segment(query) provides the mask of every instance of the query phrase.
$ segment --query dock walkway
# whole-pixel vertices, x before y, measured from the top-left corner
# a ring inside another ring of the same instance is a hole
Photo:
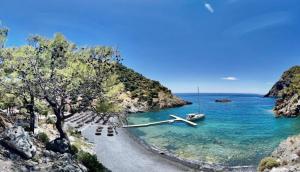
[[[141,124],[131,125],[127,125],[123,126],[123,128],[127,128],[140,127],[147,127],[153,125],[157,125],[167,123],[181,122],[185,122],[193,126],[197,126],[197,124],[195,123],[180,117],[173,115],[171,115],[169,116],[175,118],[173,119],[167,120],[154,122],[150,123]]]

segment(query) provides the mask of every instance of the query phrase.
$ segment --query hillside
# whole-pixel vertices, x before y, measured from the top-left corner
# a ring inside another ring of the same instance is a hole
[[[152,110],[165,108],[182,106],[190,103],[183,100],[172,94],[172,92],[167,88],[163,86],[157,81],[152,80],[147,78],[131,69],[128,68],[120,64],[117,68],[117,72],[118,78],[123,85],[124,85],[124,89],[123,93],[118,97],[125,111],[130,112],[142,112]]]
[[[275,113],[279,116],[285,116],[289,117],[298,116],[300,113],[300,66],[295,66],[284,72],[279,81],[275,83],[271,90],[264,96],[269,97],[275,97],[277,98],[275,107],[274,108]]]

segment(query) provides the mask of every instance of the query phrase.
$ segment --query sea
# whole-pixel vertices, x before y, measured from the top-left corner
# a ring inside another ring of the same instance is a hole
[[[221,94],[215,93],[211,94],[207,93],[198,95],[193,93],[182,93],[176,95],[185,100],[192,102],[193,104],[180,107],[142,113],[131,114],[128,119],[129,124],[140,124],[170,119],[170,113],[184,118],[188,113],[205,113],[205,119],[197,121],[198,126],[194,127],[182,122],[170,123],[146,127],[134,128],[129,129],[130,133],[143,141],[147,144],[157,147],[183,159],[197,161],[206,162],[212,164],[218,164],[228,166],[256,166],[263,157],[270,155],[279,144],[283,140],[290,136],[295,135],[300,133],[300,118],[275,118],[272,110],[276,101],[272,98],[266,98],[261,95],[253,94]],[[214,101],[217,99],[229,99],[233,102],[225,103],[218,103]]]

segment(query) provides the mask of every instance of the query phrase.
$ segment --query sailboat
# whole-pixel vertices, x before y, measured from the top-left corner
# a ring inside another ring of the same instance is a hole
[[[198,88],[198,107],[199,105],[198,109],[198,113],[191,113],[186,115],[186,120],[190,121],[194,121],[199,120],[205,118],[205,114],[200,113],[200,99],[199,86]]]

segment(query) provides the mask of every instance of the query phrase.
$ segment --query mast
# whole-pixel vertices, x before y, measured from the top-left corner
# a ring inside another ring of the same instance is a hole
[[[198,96],[197,100],[198,98],[198,112],[200,115],[200,98],[199,87],[197,87]]]

